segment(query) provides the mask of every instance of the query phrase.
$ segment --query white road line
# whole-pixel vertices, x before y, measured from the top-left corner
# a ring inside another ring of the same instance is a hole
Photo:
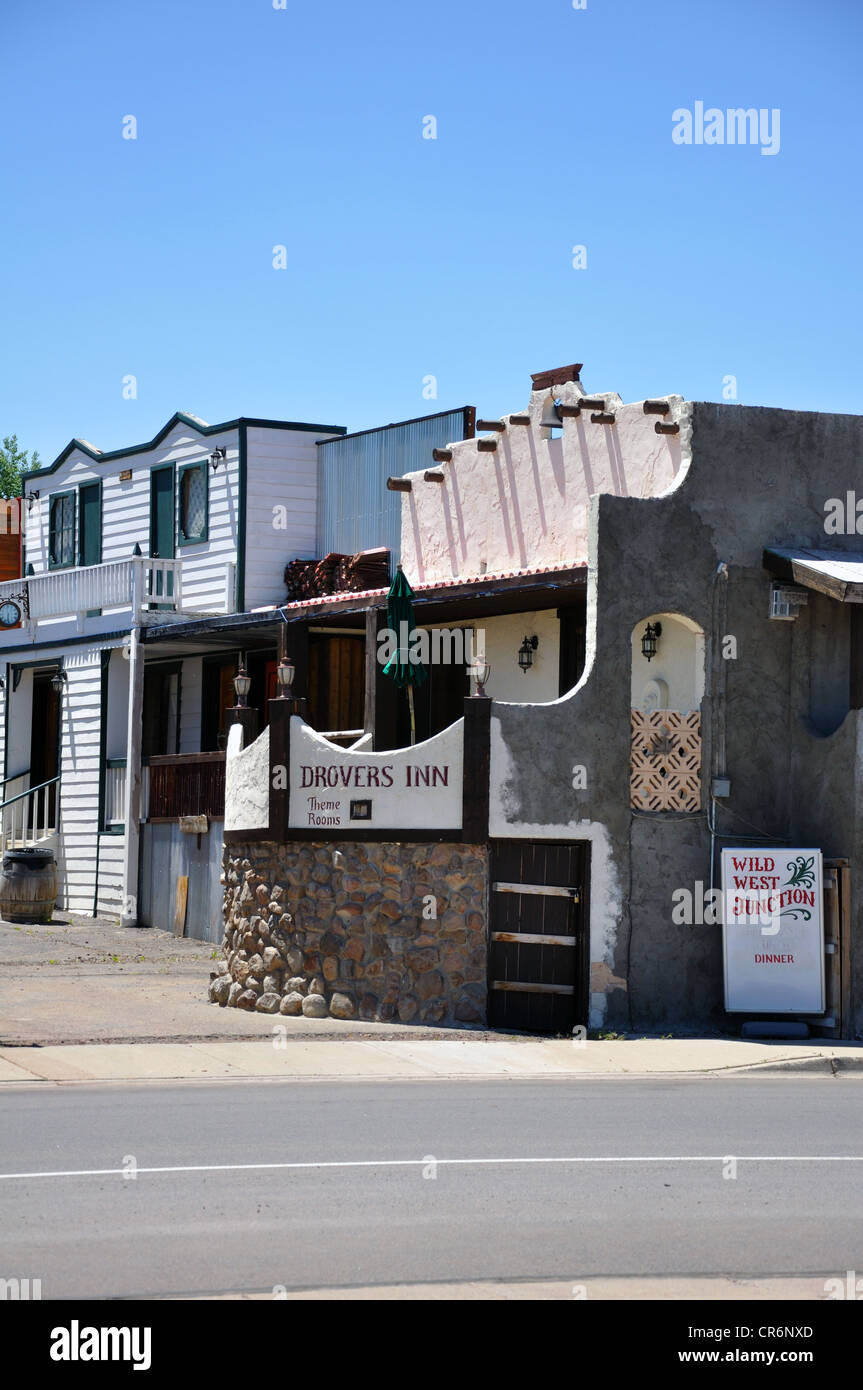
[[[863,1155],[824,1156],[820,1155],[796,1155],[778,1156],[725,1154],[712,1156],[677,1155],[619,1156],[512,1157],[506,1158],[436,1158],[431,1155],[413,1160],[361,1160],[159,1166],[86,1170],[67,1170],[0,1173],[0,1180],[103,1176],[119,1175],[127,1178],[144,1174],[173,1174],[177,1173],[372,1168],[429,1166],[432,1162],[437,1166],[483,1166],[549,1164],[641,1164],[698,1163],[723,1164],[732,1160],[738,1163],[863,1163]]]

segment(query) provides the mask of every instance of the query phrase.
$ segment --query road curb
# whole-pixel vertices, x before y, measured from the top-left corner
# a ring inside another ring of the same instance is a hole
[[[713,1075],[729,1074],[742,1075],[748,1074],[797,1073],[812,1075],[824,1074],[833,1077],[840,1073],[851,1074],[863,1074],[863,1058],[838,1056],[830,1057],[821,1055],[813,1057],[786,1059],[733,1067],[712,1071]]]

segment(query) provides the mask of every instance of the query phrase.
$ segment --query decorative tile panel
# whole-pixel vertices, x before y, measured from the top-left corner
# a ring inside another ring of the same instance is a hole
[[[702,808],[701,767],[702,754],[701,717],[699,711],[684,713],[668,710],[643,711],[632,709],[631,716],[630,804],[635,809],[667,812],[698,811]]]

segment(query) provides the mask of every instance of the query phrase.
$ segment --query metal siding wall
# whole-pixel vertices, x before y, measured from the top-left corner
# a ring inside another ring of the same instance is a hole
[[[394,565],[400,558],[401,526],[401,494],[386,489],[386,478],[432,467],[432,449],[462,439],[464,432],[464,408],[408,424],[318,444],[319,474],[317,526],[317,553],[320,558],[331,552],[354,554],[361,550],[382,546],[390,548]]]
[[[211,821],[208,833],[201,836],[201,848],[197,847],[197,835],[181,832],[177,823],[147,823],[142,826],[142,848],[140,874],[139,910],[142,923],[172,933],[177,878],[182,875],[189,877],[185,937],[220,945],[223,937],[222,890],[220,879],[223,844],[223,821]]]

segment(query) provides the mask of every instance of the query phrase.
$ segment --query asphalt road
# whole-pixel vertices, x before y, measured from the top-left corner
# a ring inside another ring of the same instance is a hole
[[[149,1296],[447,1281],[567,1279],[634,1275],[835,1276],[863,1268],[863,1160],[863,1131],[863,1092],[855,1079],[772,1078],[751,1080],[338,1083],[250,1082],[19,1090],[4,1094],[0,1114],[0,1277],[42,1278],[42,1298]]]

